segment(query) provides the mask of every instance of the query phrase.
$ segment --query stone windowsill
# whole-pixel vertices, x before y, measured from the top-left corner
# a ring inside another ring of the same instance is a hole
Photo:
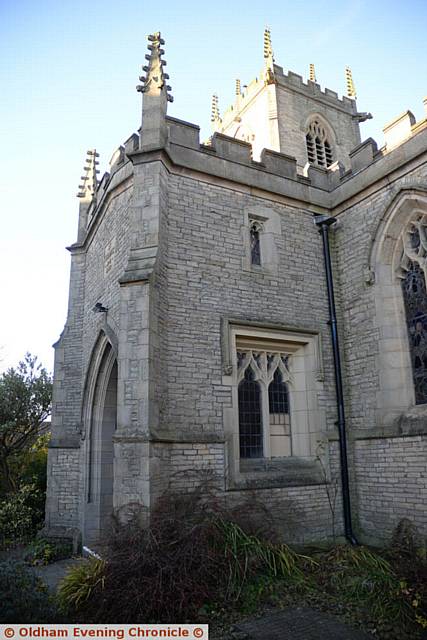
[[[229,489],[247,489],[274,488],[294,486],[302,486],[324,484],[328,481],[318,461],[311,459],[306,459],[294,457],[288,457],[284,458],[264,459],[254,459],[240,460],[239,467],[239,472],[230,485]]]

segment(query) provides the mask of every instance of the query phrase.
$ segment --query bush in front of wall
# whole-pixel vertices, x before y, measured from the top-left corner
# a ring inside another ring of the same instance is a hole
[[[38,577],[22,562],[7,561],[0,563],[0,623],[46,623],[58,621],[58,614],[46,587]]]

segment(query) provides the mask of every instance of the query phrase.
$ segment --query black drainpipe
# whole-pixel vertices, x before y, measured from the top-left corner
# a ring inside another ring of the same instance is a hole
[[[331,259],[330,254],[328,230],[330,225],[334,224],[337,220],[333,217],[322,215],[315,215],[314,221],[322,235],[324,260],[325,267],[328,298],[329,314],[329,323],[331,331],[334,365],[336,391],[337,405],[341,471],[341,478],[343,501],[344,525],[346,538],[354,545],[358,544],[352,529],[349,483],[345,416],[343,390],[342,376],[336,314]]]

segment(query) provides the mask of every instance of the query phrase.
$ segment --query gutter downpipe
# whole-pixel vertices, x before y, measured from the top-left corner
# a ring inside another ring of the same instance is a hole
[[[359,544],[353,532],[352,526],[351,513],[346,435],[346,428],[343,391],[342,374],[340,355],[334,292],[331,260],[329,242],[329,227],[336,222],[336,218],[329,216],[315,214],[314,222],[318,227],[319,232],[322,236],[327,289],[328,296],[329,318],[333,351],[338,420],[341,474],[341,480],[343,500],[343,508],[345,536],[352,545],[357,545]]]

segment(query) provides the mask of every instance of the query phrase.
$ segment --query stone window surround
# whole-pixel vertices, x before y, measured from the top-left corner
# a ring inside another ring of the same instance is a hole
[[[373,285],[375,304],[375,324],[379,334],[379,351],[378,355],[379,389],[377,396],[377,416],[376,421],[378,428],[390,427],[410,417],[412,422],[427,417],[427,405],[416,405],[405,311],[401,285],[402,271],[402,255],[404,251],[405,236],[409,227],[419,218],[427,213],[427,193],[412,189],[403,191],[396,196],[383,215],[376,231],[369,261],[369,271],[375,275],[368,283]]]
[[[327,447],[321,446],[326,440],[325,414],[318,406],[317,392],[322,388],[323,374],[320,334],[314,330],[301,330],[268,323],[262,323],[226,318],[222,323],[223,386],[231,387],[232,405],[224,410],[224,426],[227,460],[226,483],[227,489],[274,487],[317,484],[325,481],[318,458],[326,456]],[[285,458],[269,458],[267,449],[267,457],[253,460],[249,459],[241,460],[239,453],[237,341],[263,340],[276,341],[279,349],[287,351],[290,355],[290,367],[291,379],[288,384],[293,455]],[[328,460],[322,459],[324,467],[328,468]]]
[[[242,227],[242,241],[244,249],[244,254],[242,262],[242,270],[254,273],[264,273],[274,275],[278,275],[278,255],[276,243],[276,238],[281,237],[281,222],[280,215],[275,211],[263,206],[256,206],[244,209],[244,221]],[[252,264],[251,251],[250,231],[251,227],[254,223],[258,223],[261,261],[261,265]]]

